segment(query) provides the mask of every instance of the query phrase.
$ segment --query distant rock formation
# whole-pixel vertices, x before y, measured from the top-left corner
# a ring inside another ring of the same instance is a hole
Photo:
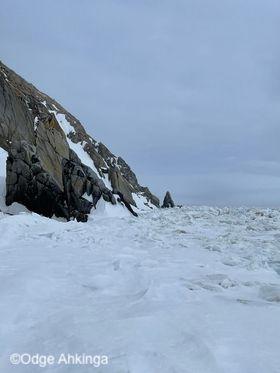
[[[85,222],[90,211],[97,203],[100,198],[111,204],[121,203],[127,207],[130,212],[137,215],[133,208],[137,208],[136,200],[140,198],[144,205],[151,207],[159,207],[159,199],[151,193],[149,189],[140,185],[135,174],[121,157],[117,157],[103,144],[98,142],[88,135],[80,122],[53,99],[38,90],[0,62],[0,147],[8,152],[6,176],[6,204],[10,205],[14,202],[19,202],[31,210],[49,217],[54,215],[68,219],[73,218]]]
[[[168,191],[167,191],[165,196],[164,199],[162,206],[162,208],[171,208],[175,207],[175,205],[171,196],[170,192]]]

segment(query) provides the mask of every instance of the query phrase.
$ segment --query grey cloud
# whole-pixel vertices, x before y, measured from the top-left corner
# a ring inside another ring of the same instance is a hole
[[[41,89],[55,98],[82,120],[90,133],[107,144],[115,153],[120,154],[133,166],[140,179],[162,196],[166,189],[172,189],[178,202],[201,204],[225,204],[278,205],[280,190],[279,182],[280,92],[279,45],[280,21],[280,5],[278,0],[215,0],[211,1],[195,0],[130,1],[126,0],[40,1],[1,0],[0,42],[1,59]]]

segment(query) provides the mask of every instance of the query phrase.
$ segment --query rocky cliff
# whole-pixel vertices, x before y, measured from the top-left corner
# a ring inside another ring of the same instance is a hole
[[[49,217],[54,215],[68,219],[75,218],[80,221],[87,221],[87,216],[102,197],[108,204],[123,204],[132,214],[137,215],[137,210],[140,206],[153,208],[159,206],[159,200],[150,191],[147,187],[143,187],[139,184],[136,176],[125,161],[120,157],[115,156],[105,145],[93,139],[85,130],[82,124],[77,119],[54,100],[36,88],[0,62],[0,148],[7,152],[5,200],[6,205],[10,205],[16,202],[25,206],[30,210]]]

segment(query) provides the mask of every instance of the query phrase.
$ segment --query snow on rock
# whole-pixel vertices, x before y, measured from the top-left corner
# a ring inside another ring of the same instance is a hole
[[[70,148],[77,154],[81,161],[83,163],[89,167],[100,177],[99,173],[95,166],[93,161],[89,155],[84,149],[82,143],[76,143],[72,142],[70,138],[68,136],[70,133],[74,131],[74,129],[71,125],[67,120],[64,114],[58,113],[55,111],[49,111],[54,114],[57,120],[64,132],[66,136],[67,141]],[[107,174],[102,180],[107,188],[112,189],[111,183],[109,182]]]
[[[103,198],[101,198],[97,203],[96,210],[93,211],[92,216],[92,218],[93,222],[96,218],[96,217],[100,218],[107,217],[127,217],[131,215],[127,208],[122,204],[118,203],[115,205],[110,204],[105,202]]]
[[[67,120],[65,114],[59,113],[55,111],[49,110],[49,112],[54,114],[57,120],[64,132],[68,140],[69,140],[67,136],[68,135],[72,132],[74,132],[74,128]]]
[[[0,318],[2,343],[0,365],[0,372],[41,372],[42,368],[35,366],[12,366],[9,362],[9,353],[23,352],[58,355],[63,352],[109,355],[109,364],[96,370],[103,373],[237,373],[249,373],[278,372],[280,364],[279,345],[280,325],[279,321],[280,257],[280,210],[270,210],[194,207],[190,208],[158,209],[142,214],[136,219],[132,216],[98,218],[91,215],[88,224],[74,222],[64,223],[31,214],[12,216],[0,216],[0,277],[1,297]],[[93,366],[55,366],[44,367],[44,372],[93,372]]]
[[[99,173],[95,166],[93,161],[89,155],[84,149],[82,143],[76,143],[72,142],[68,136],[74,129],[71,125],[67,120],[64,114],[62,114],[52,111],[64,132],[66,136],[69,147],[75,152],[80,159],[82,163],[89,167],[100,177]],[[106,203],[102,197],[98,202],[96,210],[93,209],[92,212],[95,215],[106,217],[128,216],[130,214],[129,211],[120,204],[112,205],[110,203]],[[106,187],[110,190],[112,190],[112,186],[108,178],[108,175],[104,175],[102,179]],[[85,195],[83,196],[90,201],[93,201]]]
[[[65,114],[59,113],[54,110],[50,110],[50,113],[54,114],[57,120],[64,132],[69,146],[78,156],[80,158],[81,162],[88,166],[100,177],[99,173],[95,166],[93,161],[87,152],[83,149],[83,143],[76,143],[72,142],[68,135],[75,130],[66,118]],[[145,197],[139,194],[132,193],[133,198],[136,203],[138,209],[143,211],[152,209],[156,207],[149,203]],[[100,210],[104,212],[103,213],[115,216],[116,211],[118,210],[117,217],[121,213],[122,209],[118,206],[114,207],[110,206]],[[107,174],[106,173],[102,179],[105,185],[108,189],[112,190],[112,186]],[[116,164],[118,158],[116,156],[114,160]]]
[[[133,198],[137,206],[137,208],[141,210],[142,211],[149,211],[154,208],[156,207],[152,205],[152,204],[148,202],[146,198],[140,194],[132,193]]]
[[[93,161],[90,157],[88,153],[84,150],[83,145],[82,143],[76,143],[72,142],[70,138],[68,136],[70,133],[75,131],[74,127],[70,124],[66,118],[65,114],[59,113],[55,111],[50,110],[50,113],[54,114],[58,122],[65,134],[69,147],[77,154],[81,161],[83,163],[91,168],[95,172],[96,172],[98,176],[99,174],[95,166]]]

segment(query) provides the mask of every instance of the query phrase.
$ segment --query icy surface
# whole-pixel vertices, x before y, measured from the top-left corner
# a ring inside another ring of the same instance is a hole
[[[64,372],[157,373],[277,373],[280,366],[280,277],[280,210],[201,208],[151,210],[136,218],[131,216],[114,218],[91,217],[87,224],[73,222],[65,223],[41,217],[35,214],[23,214],[15,216],[0,215],[0,225],[1,347],[0,372]],[[24,352],[57,355],[62,352],[94,354],[105,354],[109,356],[109,365],[94,369],[90,366],[50,366],[43,368],[36,366],[11,366],[8,355],[13,352]]]

